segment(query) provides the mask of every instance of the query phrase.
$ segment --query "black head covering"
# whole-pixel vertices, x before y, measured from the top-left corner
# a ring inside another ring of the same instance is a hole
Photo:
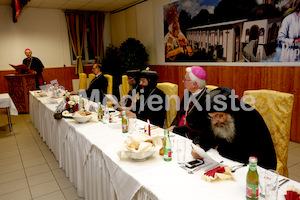
[[[140,79],[141,78],[146,78],[148,81],[149,85],[147,87],[152,89],[152,88],[156,87],[158,78],[159,78],[159,74],[155,71],[148,70],[145,70],[141,71]]]
[[[126,72],[128,77],[130,76],[130,77],[134,78],[136,82],[138,82],[140,77],[140,72],[141,74],[140,70],[136,69],[137,70],[129,70]]]
[[[232,106],[233,102],[236,107],[240,107],[240,103],[238,99],[233,96],[235,95],[231,95],[232,91],[233,90],[227,87],[220,87],[213,90],[209,93],[207,94],[209,98],[206,99],[206,102],[209,106],[207,111],[210,113],[213,112],[220,112],[231,113],[235,111]]]

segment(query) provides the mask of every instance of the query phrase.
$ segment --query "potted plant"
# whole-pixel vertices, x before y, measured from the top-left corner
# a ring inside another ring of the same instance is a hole
[[[121,68],[123,73],[127,71],[128,70],[135,69],[139,69],[143,70],[144,69],[146,65],[146,61],[148,61],[148,53],[147,53],[144,45],[138,40],[134,38],[129,38],[121,44],[120,48]]]

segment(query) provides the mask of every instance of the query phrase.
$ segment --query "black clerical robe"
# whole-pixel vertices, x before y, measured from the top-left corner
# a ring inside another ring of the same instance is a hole
[[[26,58],[23,60],[23,64],[27,66],[30,70],[36,71],[38,73],[35,76],[36,84],[36,88],[39,89],[39,85],[40,86],[44,84],[44,82],[43,78],[42,73],[44,66],[40,60],[39,58],[35,57],[29,57],[31,58]]]
[[[174,132],[183,136],[193,139],[203,130],[198,128],[198,127],[204,125],[202,124],[208,123],[208,121],[205,103],[206,95],[208,93],[208,89],[207,88],[203,88],[203,89],[200,93],[196,95],[194,99],[199,103],[200,107],[195,106],[193,101],[189,102],[188,108],[184,108],[184,99],[182,99],[180,106],[180,110],[178,111],[176,116],[172,123],[175,127],[174,126],[173,132]],[[186,116],[186,120],[185,125],[181,125],[179,126],[180,121],[185,114]],[[189,97],[192,95],[189,91]]]
[[[270,133],[261,115],[255,109],[252,111],[245,111],[239,106],[240,110],[228,113],[234,118],[235,130],[236,134],[232,142],[228,142],[227,140],[215,137],[211,129],[211,123],[206,124],[206,129],[202,129],[205,127],[198,127],[202,128],[201,133],[193,142],[200,145],[203,149],[207,150],[210,148],[216,148],[221,155],[232,160],[244,163],[248,163],[249,156],[256,156],[258,159],[258,165],[267,169],[276,169],[277,164],[276,155],[274,147]],[[250,106],[246,104],[245,106],[249,108]]]
[[[131,111],[135,112],[138,119],[140,119],[144,121],[148,121],[146,120],[149,119],[151,124],[154,124],[159,126],[163,128],[166,117],[165,100],[166,95],[165,95],[163,91],[162,91],[156,87],[151,90],[145,93],[139,93],[139,98],[136,103],[135,106],[131,107]],[[157,103],[158,99],[156,98],[160,98],[162,101],[162,103]],[[152,106],[155,110],[151,109],[150,105],[153,105]],[[153,95],[157,96],[153,99],[152,97]],[[143,98],[140,97],[144,94]],[[150,102],[155,102],[153,103]]]

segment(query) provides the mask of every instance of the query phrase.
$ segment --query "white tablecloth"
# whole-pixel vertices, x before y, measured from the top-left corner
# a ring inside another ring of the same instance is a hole
[[[177,165],[175,152],[172,162],[165,162],[162,157],[157,154],[142,162],[137,162],[125,157],[120,160],[117,153],[124,141],[129,135],[122,133],[120,123],[106,125],[100,122],[91,122],[83,124],[79,124],[72,119],[55,120],[53,116],[57,104],[48,104],[48,97],[35,97],[32,91],[29,98],[30,102],[30,119],[40,133],[41,136],[53,152],[60,165],[65,171],[67,176],[77,189],[78,195],[89,200],[108,200],[118,199],[122,200],[135,199],[163,199],[167,200],[182,199],[220,199],[241,200],[245,200],[246,175],[248,167],[241,168],[234,173],[236,181],[229,181],[210,183],[206,182],[201,179],[201,175],[205,170],[200,170],[194,174],[189,174]],[[228,165],[235,165],[236,162],[225,159],[218,155],[214,150],[209,153],[216,161],[222,161]],[[279,196],[278,200],[284,200],[283,194],[288,185],[295,185],[300,189],[300,184],[294,181],[290,181],[279,189]],[[190,153],[191,149],[190,145],[187,145],[187,158],[191,159]],[[138,121],[138,125],[142,126],[144,122]],[[181,136],[176,135],[175,140]],[[161,130],[161,135],[163,135],[163,130]]]
[[[0,108],[9,108],[10,110],[10,114],[12,115],[16,115],[14,116],[18,115],[18,110],[17,110],[15,105],[8,93],[2,93],[4,94],[0,94]]]

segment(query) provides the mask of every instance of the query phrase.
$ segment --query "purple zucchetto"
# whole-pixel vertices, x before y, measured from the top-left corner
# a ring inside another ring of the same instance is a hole
[[[202,67],[198,66],[192,66],[191,69],[192,73],[197,77],[201,79],[206,80],[207,76],[206,72]]]

